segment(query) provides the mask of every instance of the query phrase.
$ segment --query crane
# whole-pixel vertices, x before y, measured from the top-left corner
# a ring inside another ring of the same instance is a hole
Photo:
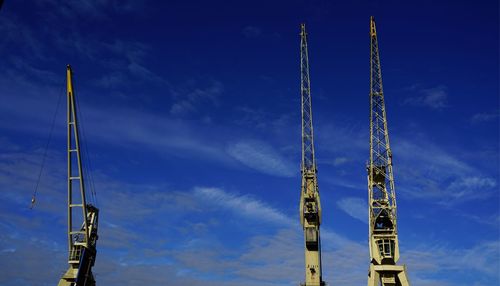
[[[399,258],[399,248],[397,226],[397,212],[392,160],[392,153],[390,148],[381,72],[378,44],[374,17],[370,18],[370,36],[371,42],[370,63],[370,159],[367,167],[369,212],[369,234],[370,264],[368,278],[368,286],[410,286],[405,265],[397,265]]]
[[[68,246],[68,260],[69,268],[59,281],[58,286],[95,286],[95,281],[92,271],[96,256],[96,246],[98,226],[98,219],[99,209],[94,205],[87,203],[79,137],[79,126],[77,118],[77,110],[73,88],[71,67],[68,64],[67,69],[67,145],[68,173],[67,182],[68,200],[67,204],[68,218],[68,228],[67,232]]]
[[[322,279],[321,252],[320,234],[321,212],[321,208],[317,178],[317,171],[314,152],[314,147],[310,85],[307,40],[307,36],[305,24],[301,24],[301,46],[300,50],[301,72],[301,95],[302,137],[301,186],[300,203],[299,207],[300,211],[300,220],[304,231],[305,243],[305,282],[302,286],[321,286],[325,285]]]

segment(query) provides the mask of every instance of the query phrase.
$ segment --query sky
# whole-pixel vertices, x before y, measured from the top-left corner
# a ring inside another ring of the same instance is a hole
[[[500,285],[499,111],[499,1],[295,1],[207,1],[97,0],[93,1],[7,0],[0,11],[0,222],[0,285],[55,285],[67,267],[66,215],[66,156],[65,65],[72,64],[76,97],[100,210],[98,252],[94,272],[98,285],[215,285],[276,286],[297,285],[304,280],[303,235],[299,220],[300,176],[300,83],[299,24],[305,22],[307,26],[318,179],[323,213],[321,231],[324,280],[331,285],[366,285],[369,264],[366,163],[369,157],[369,16],[376,18],[398,208],[398,229],[402,264],[406,264],[412,285]],[[40,170],[42,169],[35,208],[28,209]],[[43,170],[41,165],[54,118],[55,122]]]

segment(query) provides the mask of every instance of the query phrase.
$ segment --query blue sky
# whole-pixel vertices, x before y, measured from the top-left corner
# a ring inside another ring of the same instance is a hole
[[[66,135],[64,103],[58,111],[35,209],[28,209],[59,95],[64,92],[65,68],[68,63],[73,66],[76,93],[78,97],[101,211],[97,261],[94,270],[99,285],[297,285],[303,278],[303,241],[298,212],[300,178],[299,23],[307,22],[318,174],[323,211],[322,238],[324,279],[332,285],[365,285],[369,262],[368,243],[366,162],[368,158],[369,16],[376,17],[398,202],[401,263],[406,263],[412,285],[496,285],[500,284],[499,107],[499,9],[497,1],[231,1],[113,1],[38,1],[6,1],[0,13],[0,202],[0,285],[54,285],[66,267]]]

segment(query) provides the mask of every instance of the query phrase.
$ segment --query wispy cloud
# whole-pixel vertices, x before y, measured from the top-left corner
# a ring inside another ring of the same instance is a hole
[[[352,217],[361,221],[365,223],[367,223],[368,217],[368,205],[366,201],[360,198],[354,197],[346,197],[348,198],[343,198],[338,201],[337,204],[338,207]]]
[[[0,49],[7,47],[11,44],[22,43],[24,44],[17,46],[17,51],[25,55],[29,58],[35,57],[41,59],[46,47],[41,37],[29,26],[20,19],[14,15],[4,13],[0,19],[0,31],[3,36],[3,45]]]
[[[489,122],[496,120],[498,121],[500,114],[499,112],[494,112],[490,113],[485,112],[481,113],[478,113],[473,115],[470,120],[471,120],[472,123],[476,123]]]
[[[440,276],[444,278],[443,273],[455,273],[467,268],[481,274],[478,282],[482,285],[489,284],[486,281],[492,282],[492,278],[498,283],[500,280],[500,275],[497,269],[500,267],[498,258],[500,254],[500,242],[496,241],[486,241],[469,248],[452,248],[437,244],[432,246],[427,243],[416,247],[415,249],[405,251],[404,262],[412,266],[413,271],[418,272],[423,277],[430,276],[431,273],[441,273]],[[471,266],[470,262],[471,260],[475,262]],[[481,252],[480,256],[476,255]]]
[[[0,284],[5,285],[46,285],[45,283],[52,281],[56,284],[60,272],[62,272],[65,266],[65,255],[61,252],[55,251],[53,243],[38,239],[42,236],[33,236],[31,240],[27,238],[24,242],[1,235],[0,237],[1,241],[0,245],[4,246],[8,244],[16,250],[12,252],[0,252],[0,265],[3,265],[0,277]],[[37,277],[26,272],[36,272],[41,276]],[[23,271],[24,267],[29,267],[30,271]],[[40,261],[49,261],[52,263],[40,263]]]
[[[394,170],[397,183],[397,189],[409,196],[421,198],[433,198],[434,201],[444,205],[454,204],[466,201],[482,199],[493,196],[497,182],[495,178],[487,175],[465,162],[457,158],[447,151],[424,139],[420,138],[417,140],[408,141],[400,138],[397,144],[393,145],[395,166]]]
[[[248,25],[250,26],[245,26],[242,31],[243,35],[248,38],[255,38],[259,37],[262,33],[261,29],[255,26]]]
[[[218,81],[212,81],[208,87],[199,87],[199,83],[195,81],[189,81],[186,85],[175,88],[171,88],[170,91],[174,99],[174,102],[170,109],[170,113],[175,116],[184,116],[193,113],[199,113],[199,109],[206,104],[217,106],[219,102],[219,96],[223,93],[224,87],[222,83]]]
[[[161,115],[141,111],[132,108],[112,107],[92,105],[82,101],[81,110],[86,111],[80,119],[83,123],[93,144],[110,144],[121,147],[159,153],[165,155],[185,158],[189,157],[217,162],[229,167],[234,167],[238,162],[257,171],[276,176],[293,177],[298,169],[283,156],[280,151],[264,141],[254,140],[231,142],[235,131],[223,126],[210,123],[203,119],[197,120],[182,118],[173,118],[168,115]],[[0,127],[8,130],[13,129],[34,134],[45,135],[51,119],[46,113],[37,112],[37,110],[53,110],[51,103],[37,92],[26,92],[27,96],[22,99],[15,94],[6,93],[7,103],[0,106],[0,118],[17,118],[18,125],[7,124],[5,120],[0,120]],[[196,92],[192,100],[193,104],[202,104],[199,102],[194,103],[201,94],[212,96],[221,90],[221,86],[215,82],[208,90]],[[55,130],[57,136],[64,136],[63,119],[59,117]],[[55,89],[45,89],[45,93],[55,94]],[[245,134],[244,130],[236,133]],[[217,99],[206,99],[212,101]]]
[[[318,139],[314,142],[317,144],[316,149],[317,152],[325,152],[333,158],[325,162],[338,166],[350,162],[362,160],[368,156],[368,136],[369,132],[367,126],[345,122],[334,124],[328,124],[320,125],[315,128],[315,135]]]
[[[216,188],[199,188],[201,187],[195,189],[195,195],[202,197],[202,200],[210,204],[214,204],[228,209],[242,216],[275,223],[283,225],[291,225],[293,224],[290,218],[278,210],[267,205],[261,201],[246,195],[235,195]]]
[[[87,1],[65,2],[61,3],[55,0],[38,0],[34,1],[37,6],[50,9],[55,15],[69,19],[77,17],[83,17],[95,19],[104,19],[109,20],[110,14],[118,12],[119,13],[127,13],[139,8],[141,5],[141,1],[131,0],[118,1],[114,0]]]
[[[146,60],[151,50],[149,46],[141,42],[115,38],[100,38],[94,33],[81,33],[74,20],[78,18],[90,19],[98,25],[108,25],[113,15],[130,12],[135,7],[141,7],[141,1],[116,1],[112,0],[96,1],[61,2],[50,0],[38,0],[33,3],[42,10],[48,9],[51,13],[39,18],[39,25],[28,25],[13,11],[0,19],[0,31],[4,37],[0,51],[11,54],[8,60],[0,63],[4,76],[8,80],[27,77],[30,84],[39,83],[44,86],[53,85],[59,82],[58,77],[54,71],[59,69],[64,71],[64,66],[53,65],[54,58],[53,52],[57,53],[60,58],[70,58],[75,62],[80,59],[82,63],[90,64],[95,72],[93,81],[96,85],[114,90],[120,87],[129,87],[134,84],[147,82],[165,86],[169,85],[164,78],[154,71]],[[67,18],[63,29],[60,24],[61,18]],[[13,54],[9,52],[13,49],[17,51]]]
[[[261,141],[249,140],[251,141],[241,141],[230,144],[227,148],[228,154],[238,161],[242,163],[248,167],[267,174],[272,175],[286,177],[290,177],[295,176],[296,172],[291,163],[286,160],[271,146]]]
[[[412,96],[405,99],[403,103],[408,104],[428,107],[434,109],[441,109],[447,107],[448,90],[446,86],[441,85],[439,86],[430,88],[418,89],[415,87],[410,88],[410,90],[414,90],[417,94],[416,96]]]
[[[102,43],[93,43],[87,44],[95,49],[97,55],[107,54],[106,60],[113,69],[104,69],[109,73],[103,74],[105,76],[121,74],[127,78],[127,80],[141,80],[142,82],[155,83],[166,87],[170,86],[169,82],[159,75],[151,70],[145,63],[147,55],[151,53],[152,48],[148,45],[144,43],[136,41],[128,41],[117,39],[113,40],[115,41]],[[122,85],[127,84],[126,80],[121,82]],[[122,71],[127,71],[127,74]]]
[[[447,207],[468,201],[479,200],[496,196],[494,190],[498,184],[498,179],[493,172],[489,172],[473,164],[473,161],[463,159],[468,157],[475,158],[474,154],[468,150],[458,155],[448,148],[428,139],[424,135],[414,136],[403,136],[396,134],[390,138],[394,155],[394,169],[397,193],[404,193],[399,199],[412,198],[432,198],[432,202],[440,204]],[[323,152],[318,163],[333,166],[337,171],[334,175],[320,179],[341,187],[358,189],[366,187],[360,178],[364,178],[365,174],[360,172],[368,157],[368,130],[363,131],[359,128],[348,127],[350,125],[338,126],[329,125],[323,126],[318,126],[317,152]],[[354,172],[361,176],[353,180],[353,176],[344,176],[344,174]],[[343,160],[343,158],[349,158],[348,162]]]
[[[9,60],[12,64],[12,68],[22,72],[27,78],[35,79],[40,81],[44,81],[51,84],[57,84],[61,82],[61,77],[52,71],[40,68],[33,66],[30,62],[23,58],[12,56]]]
[[[279,209],[265,203],[259,198],[228,191],[220,188],[198,187],[188,191],[175,191],[163,184],[139,185],[110,178],[103,174],[96,177],[102,191],[100,200],[103,213],[99,243],[99,255],[94,270],[100,283],[112,284],[118,281],[124,285],[133,285],[146,282],[161,283],[168,280],[191,285],[253,285],[283,286],[302,281],[303,273],[297,270],[303,268],[303,235],[298,221]],[[407,263],[412,281],[419,281],[426,285],[447,285],[449,274],[470,266],[470,261],[475,261],[474,271],[481,274],[484,285],[498,280],[498,242],[485,241],[470,248],[455,249],[434,243],[425,244],[402,250],[403,263]],[[16,265],[42,257],[49,257],[50,264],[33,264],[32,268],[44,272],[44,281],[56,281],[66,266],[64,255],[64,235],[57,235],[59,244],[53,244],[49,237],[53,232],[42,233],[43,241],[24,242],[23,239],[35,234],[39,237],[41,228],[47,230],[44,215],[34,224],[33,220],[24,218],[25,214],[19,212],[5,218],[3,209],[0,216],[11,228],[0,222],[0,250],[0,265]],[[331,283],[345,285],[358,285],[366,281],[366,270],[369,263],[367,243],[352,240],[323,226],[322,235],[324,278]],[[243,237],[236,247],[228,242],[220,228],[250,225],[263,220],[268,222],[264,233],[257,233],[251,228],[245,227],[249,236]],[[7,285],[15,278],[22,283],[30,283],[40,278],[37,271],[29,272],[17,270],[24,268],[20,267],[1,274],[0,283]],[[357,198],[346,198],[341,200],[348,213],[361,220],[361,214],[366,214],[366,203]],[[4,188],[12,184],[0,178],[0,186],[3,195],[20,191]],[[43,196],[63,198],[64,192],[44,192]],[[35,157],[28,165],[27,173],[37,165]],[[12,172],[27,167],[24,163],[11,167]],[[226,220],[228,210],[237,220]],[[54,167],[63,169],[64,165],[61,159]],[[6,161],[17,161],[25,155],[20,155]],[[16,236],[7,237],[15,229],[19,232]],[[56,212],[60,218],[64,212],[62,208]],[[64,228],[64,218],[56,227]],[[161,275],[153,275],[161,267]],[[464,182],[467,186],[478,182]],[[0,173],[6,172],[6,168],[0,168]],[[64,199],[57,204],[64,205]],[[478,259],[477,253],[483,254]]]
[[[344,157],[339,157],[335,158],[333,162],[334,166],[339,166],[349,161],[348,158]]]
[[[28,209],[35,186],[37,176],[41,169],[42,156],[43,150],[40,149],[28,151],[21,149],[17,146],[15,151],[0,153],[0,197],[10,202],[10,207],[14,209]],[[37,198],[37,208],[39,205],[44,212],[55,213],[64,209],[65,199],[61,192],[66,184],[63,158],[60,153],[49,151],[47,154],[47,162],[51,163],[46,165],[42,173],[38,193],[42,193],[48,197]]]
[[[242,126],[246,129],[258,130],[273,134],[275,139],[279,139],[285,142],[290,142],[290,138],[300,138],[300,117],[299,113],[281,113],[281,114],[261,108],[254,108],[247,106],[238,106],[233,109],[237,116],[234,119],[235,123]],[[295,126],[295,129],[291,129],[291,127]],[[295,149],[300,152],[300,148]]]
[[[111,144],[134,149],[138,147],[142,149],[157,152],[166,155],[173,155],[182,157],[191,156],[223,162],[228,162],[232,159],[227,155],[224,149],[227,134],[217,126],[209,125],[199,121],[175,119],[162,115],[140,111],[136,109],[115,107],[105,107],[86,104],[83,100],[81,110],[85,111],[80,120],[88,132],[88,136],[94,144]],[[10,118],[17,118],[18,125],[14,126],[1,119],[0,127],[10,130],[11,129],[46,136],[51,118],[46,113],[36,112],[42,110],[49,110],[53,113],[54,107],[49,104],[55,104],[56,98],[51,99],[55,102],[50,102],[40,94],[27,92],[27,96],[21,99],[15,94],[4,94],[7,104],[0,105],[1,117]],[[63,118],[58,117],[54,135],[59,136],[64,136]],[[56,91],[44,89],[45,93],[54,94]],[[214,133],[219,134],[216,141],[213,137]],[[61,110],[57,116],[63,116]]]
[[[460,199],[466,197],[474,196],[477,198],[483,198],[489,194],[484,192],[494,189],[497,185],[497,181],[492,178],[488,177],[473,176],[469,176],[453,181],[447,188],[455,199]]]

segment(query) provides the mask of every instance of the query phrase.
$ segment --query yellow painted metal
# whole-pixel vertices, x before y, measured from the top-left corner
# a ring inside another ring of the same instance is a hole
[[[397,227],[397,212],[396,197],[392,164],[392,153],[390,148],[381,72],[377,35],[374,17],[370,17],[370,37],[371,41],[370,54],[370,161],[367,167],[369,214],[369,235],[370,265],[368,279],[368,286],[408,286],[409,283],[405,266],[396,265],[399,259],[399,245]]]
[[[303,227],[304,233],[305,263],[305,282],[304,286],[320,286],[324,285],[322,278],[321,251],[320,231],[321,217],[321,208],[319,192],[317,181],[317,171],[314,150],[314,142],[312,118],[312,107],[310,89],[309,66],[307,40],[307,36],[305,24],[301,24],[301,105],[302,127],[302,157],[301,170],[302,176],[300,202],[299,208],[300,216],[300,221]]]
[[[300,216],[304,232],[305,250],[305,282],[304,286],[317,286],[324,285],[322,278],[321,251],[320,231],[321,211],[320,197],[319,195],[317,181],[315,172],[309,172],[305,171],[302,176],[302,187],[300,205]]]
[[[68,200],[67,204],[68,218],[68,229],[67,233],[68,241],[68,258],[69,268],[61,278],[57,286],[94,286],[95,282],[92,270],[96,255],[96,247],[99,210],[91,204],[87,203],[86,198],[84,179],[80,149],[79,134],[76,105],[72,79],[72,70],[68,64],[66,73],[67,79],[67,156],[68,164],[67,168],[68,174],[67,180],[68,186]]]

